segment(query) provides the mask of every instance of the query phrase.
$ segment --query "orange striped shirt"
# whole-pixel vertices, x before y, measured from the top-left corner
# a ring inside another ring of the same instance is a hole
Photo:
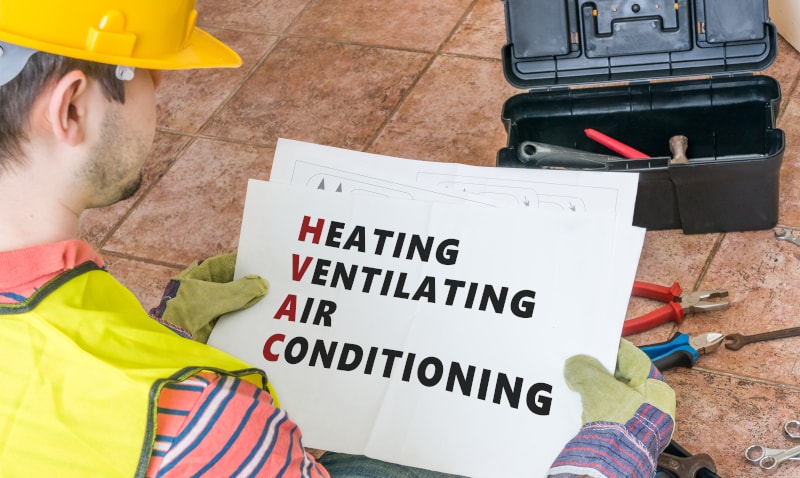
[[[156,439],[147,473],[147,477],[240,476],[329,478],[328,472],[303,449],[300,431],[283,410],[274,407],[269,394],[248,382],[210,372],[202,372],[182,382],[166,385],[158,397]],[[102,267],[103,259],[86,242],[72,240],[59,243],[0,253],[0,305],[22,302],[48,281],[60,274],[86,261],[93,261]]]

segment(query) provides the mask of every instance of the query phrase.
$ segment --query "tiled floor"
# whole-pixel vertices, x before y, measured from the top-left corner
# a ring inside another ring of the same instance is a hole
[[[504,81],[499,54],[505,39],[502,2],[495,0],[280,0],[198,0],[199,23],[239,51],[245,61],[241,69],[169,73],[159,96],[160,129],[146,169],[145,185],[135,198],[110,208],[89,212],[83,220],[83,236],[103,251],[111,269],[148,307],[156,302],[168,278],[193,260],[236,249],[246,181],[248,177],[268,178],[276,138],[283,137],[402,157],[492,166],[506,138],[499,116],[504,100],[519,92]],[[716,461],[721,477],[761,476],[743,457],[743,450],[753,442],[780,448],[792,444],[780,434],[783,421],[800,417],[800,362],[795,356],[800,338],[750,345],[736,353],[724,348],[702,357],[694,369],[669,370],[664,377],[678,392],[676,440],[692,453],[709,453]],[[799,324],[800,247],[775,239],[771,230],[741,233],[685,235],[679,231],[648,231],[636,278],[666,284],[676,280],[691,288],[728,288],[732,305],[726,311],[688,317],[679,329],[690,334],[708,331],[750,334]],[[777,62],[765,72],[780,81],[784,97],[778,123],[787,134],[787,145],[782,168],[780,225],[800,228],[800,94],[800,54],[781,39]],[[631,338],[638,344],[667,340],[674,328],[666,325]],[[783,465],[774,477],[800,476],[800,463]],[[631,301],[629,318],[654,305],[643,301]]]

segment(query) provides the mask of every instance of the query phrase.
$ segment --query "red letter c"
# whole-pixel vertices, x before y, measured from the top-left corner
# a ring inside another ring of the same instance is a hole
[[[271,347],[274,342],[278,341],[282,342],[286,339],[284,334],[276,334],[269,337],[265,343],[263,350],[263,355],[266,360],[274,362],[278,360],[279,356],[271,351]]]

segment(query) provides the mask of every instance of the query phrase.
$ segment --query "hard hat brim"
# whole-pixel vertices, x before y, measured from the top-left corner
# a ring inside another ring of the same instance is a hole
[[[242,62],[241,57],[232,49],[208,33],[195,27],[188,42],[188,46],[181,50],[158,57],[141,58],[134,56],[127,56],[107,55],[96,52],[32,40],[4,32],[0,33],[0,40],[44,52],[60,55],[67,57],[109,64],[159,70],[171,70],[205,68],[232,68],[241,66]]]

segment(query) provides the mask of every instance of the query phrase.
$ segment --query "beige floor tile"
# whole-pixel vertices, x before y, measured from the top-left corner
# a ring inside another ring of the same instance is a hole
[[[687,235],[678,230],[669,230],[665,231],[647,231],[636,275],[637,280],[648,282],[669,287],[677,281],[682,289],[689,291],[695,290],[704,270],[705,262],[720,237],[718,234],[703,234]],[[631,335],[626,338],[639,346],[667,341],[678,328],[676,323],[670,322],[647,331]],[[644,298],[632,297],[626,315],[626,319],[632,319],[648,313],[664,305],[660,302]],[[694,320],[690,314],[684,320]]]
[[[787,42],[779,37],[778,48],[778,55],[774,63],[767,69],[758,73],[773,77],[781,84],[782,96],[785,102],[792,94],[800,68],[800,53]]]
[[[471,55],[495,59],[501,59],[501,49],[506,42],[506,37],[504,15],[504,2],[493,0],[478,0],[477,4],[444,47],[443,51],[449,53]]]
[[[181,266],[185,266],[195,260],[233,251],[237,248],[247,182],[248,178],[267,179],[273,153],[272,149],[208,140],[199,140],[191,145],[106,244],[105,249],[118,253]]]
[[[200,128],[235,92],[251,71],[274,44],[277,37],[268,35],[245,33],[227,30],[208,29],[209,33],[213,34],[240,54],[244,64],[238,68],[189,70],[170,71],[165,73],[164,81],[158,91],[158,119],[160,127],[178,132],[196,133]]]
[[[133,292],[144,308],[148,311],[159,304],[165,287],[171,277],[178,273],[180,269],[157,265],[107,254],[104,258],[108,271],[121,283]]]
[[[680,282],[683,287],[691,289],[697,284],[708,256],[721,236],[717,234],[684,234],[679,230],[667,230],[663,231],[647,231],[637,271],[637,279],[650,282],[668,285],[675,281]]]
[[[800,97],[792,97],[787,99],[783,114],[779,117],[778,127],[784,130],[786,138],[786,147],[781,168],[781,179],[779,213],[779,225],[800,226],[800,148],[800,110]]]
[[[165,133],[157,133],[155,138],[154,145],[145,164],[142,183],[139,191],[130,199],[105,208],[89,210],[81,216],[81,225],[80,234],[82,239],[92,244],[97,248],[103,245],[108,235],[128,213],[166,172],[176,160],[178,154],[186,145],[188,138],[177,135]],[[140,233],[146,235],[158,233],[150,228],[146,228]]]
[[[278,137],[282,137],[359,150],[364,148],[368,139],[374,135],[403,95],[419,75],[429,57],[425,54],[301,39],[288,39],[281,42],[235,96],[202,133],[210,135],[273,146]]]
[[[313,0],[298,22],[291,29],[291,34],[351,42],[428,51],[436,51],[452,32],[470,5],[471,0],[444,0],[436,2],[428,2],[416,0]]]
[[[705,332],[738,333],[747,335],[800,325],[797,313],[797,306],[800,302],[800,294],[795,287],[800,279],[800,270],[797,266],[800,255],[800,247],[775,239],[772,230],[730,234],[726,235],[709,267],[701,288],[706,289],[724,288],[729,291],[730,309],[704,314],[698,314],[688,317],[681,327],[681,331],[692,335]],[[700,358],[698,365],[704,368],[789,385],[797,384],[800,377],[796,352],[800,339],[785,339],[757,344],[750,344],[737,351],[721,348]]]
[[[494,166],[498,150],[506,145],[507,139],[501,120],[502,105],[507,98],[520,92],[504,82],[500,61],[446,56],[440,56],[435,61],[371,147],[370,152],[414,159],[464,163],[483,166]]]
[[[310,0],[230,0],[226,1],[208,0],[198,0],[197,4],[198,16],[198,25],[202,27],[213,27],[234,29],[265,33],[281,33],[292,24],[307,5]]]
[[[678,404],[676,413],[677,423],[673,438],[691,453],[709,453],[717,464],[717,475],[727,478],[737,478],[770,476],[784,478],[796,477],[800,471],[796,462],[786,462],[773,474],[769,476],[744,460],[744,449],[753,444],[760,444],[773,448],[787,448],[798,444],[782,437],[782,428],[784,421],[798,418],[797,405],[800,401],[800,391],[795,387],[789,388],[747,381],[734,377],[697,370],[677,369],[665,372],[665,380],[675,389]]]

